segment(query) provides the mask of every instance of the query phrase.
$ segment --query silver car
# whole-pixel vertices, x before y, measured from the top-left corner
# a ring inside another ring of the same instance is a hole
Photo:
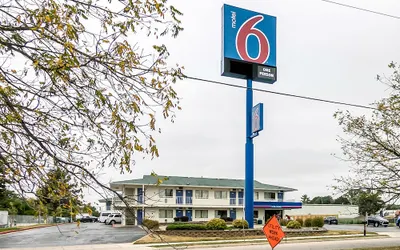
[[[112,213],[114,214],[110,214],[107,218],[105,222],[106,225],[111,225],[119,223],[123,222],[122,221],[122,215],[119,213]]]

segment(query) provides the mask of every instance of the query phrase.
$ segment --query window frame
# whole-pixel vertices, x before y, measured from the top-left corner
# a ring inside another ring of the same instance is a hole
[[[159,209],[159,218],[162,219],[168,219],[173,218],[173,209]],[[168,212],[171,212],[170,217],[167,215],[169,215]]]
[[[168,188],[166,189],[162,189],[159,194],[160,197],[163,198],[173,198],[174,189]],[[170,190],[171,192],[171,196],[168,196],[167,193],[168,193],[167,190]]]
[[[209,199],[209,190],[195,190],[195,198],[198,199]],[[200,195],[198,195],[198,194],[199,191],[199,194],[202,194]]]
[[[208,219],[208,210],[195,210],[195,218],[204,219]],[[198,216],[197,215],[199,211],[200,217]],[[205,217],[204,215],[205,213]]]
[[[215,192],[214,190],[214,199],[223,199],[227,199],[228,197],[227,191],[220,190],[216,190]],[[217,197],[217,193],[220,193],[220,197],[219,198]],[[225,198],[224,196],[223,194],[225,194]]]
[[[276,194],[275,192],[264,192],[264,200],[276,200],[277,195]],[[271,194],[273,194],[273,198],[272,199]]]

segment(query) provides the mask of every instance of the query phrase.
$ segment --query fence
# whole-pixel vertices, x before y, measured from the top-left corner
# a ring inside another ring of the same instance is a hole
[[[47,216],[45,217],[41,216],[39,217],[27,215],[8,215],[8,223],[7,223],[10,227],[13,226],[22,226],[38,224],[42,224],[63,223],[67,223],[71,222],[69,217],[61,217]]]
[[[306,220],[304,219],[310,218],[321,217],[325,218],[326,217],[334,216],[338,218],[338,215],[336,214],[325,214],[321,215],[299,215],[289,216],[295,220],[298,219]]]

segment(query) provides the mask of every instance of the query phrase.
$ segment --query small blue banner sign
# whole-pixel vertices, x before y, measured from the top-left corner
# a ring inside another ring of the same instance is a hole
[[[253,107],[252,110],[252,133],[258,135],[258,132],[263,130],[263,103],[259,103]]]

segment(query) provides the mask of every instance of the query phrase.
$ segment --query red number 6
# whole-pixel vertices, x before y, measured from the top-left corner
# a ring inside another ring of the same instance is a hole
[[[236,37],[236,48],[238,53],[242,60],[248,61],[261,64],[264,64],[267,60],[269,56],[269,42],[266,36],[263,32],[256,28],[253,27],[264,19],[260,14],[249,19],[240,27]],[[258,40],[259,48],[259,52],[257,57],[253,58],[248,54],[247,38],[251,35],[255,35]]]

